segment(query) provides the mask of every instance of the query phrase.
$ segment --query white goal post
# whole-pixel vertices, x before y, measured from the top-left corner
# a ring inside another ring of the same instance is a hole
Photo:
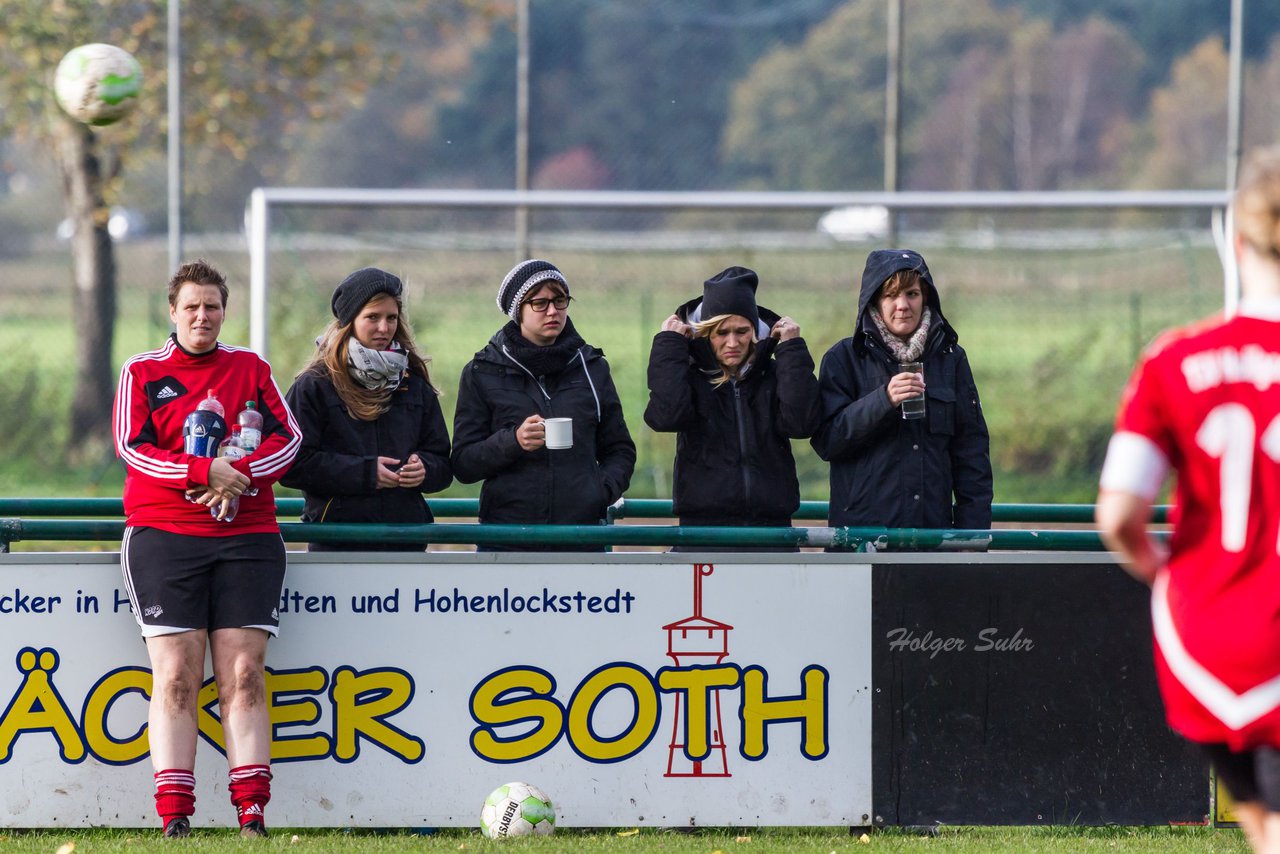
[[[1207,209],[1213,212],[1215,238],[1224,266],[1224,305],[1229,313],[1239,297],[1230,242],[1224,239],[1229,192],[1214,191],[917,192],[719,192],[444,190],[262,187],[251,192],[246,213],[250,261],[250,347],[265,358],[269,348],[269,250],[271,210],[276,207],[480,208],[521,210],[550,209],[781,211],[820,211],[849,206],[880,206],[893,213],[912,210],[1094,210],[1113,209],[1150,210]]]

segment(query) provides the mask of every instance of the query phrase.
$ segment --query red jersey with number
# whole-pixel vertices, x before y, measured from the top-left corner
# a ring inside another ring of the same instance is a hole
[[[1131,378],[1118,418],[1116,434],[1137,434],[1161,452],[1177,476],[1170,561],[1153,586],[1152,610],[1158,675],[1170,725],[1188,738],[1202,742],[1224,742],[1238,750],[1280,742],[1280,321],[1244,315],[1227,320],[1219,318],[1166,334],[1154,343]]]
[[[253,351],[218,343],[215,349],[203,354],[187,353],[172,335],[162,348],[132,357],[122,368],[113,411],[113,432],[117,454],[127,466],[123,501],[128,524],[199,536],[222,536],[279,531],[271,485],[288,470],[301,444],[301,433],[271,374],[270,366]],[[238,511],[231,523],[214,519],[208,507],[186,500],[185,490],[207,486],[211,459],[184,452],[183,425],[186,418],[206,396],[210,388],[224,408],[230,425],[247,401],[254,401],[263,418],[262,440],[258,450],[231,465],[251,478],[256,495],[242,494]]]

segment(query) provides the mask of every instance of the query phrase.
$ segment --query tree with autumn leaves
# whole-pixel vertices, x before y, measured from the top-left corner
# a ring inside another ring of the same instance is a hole
[[[106,220],[133,158],[164,152],[166,135],[167,5],[161,0],[0,0],[0,134],[34,143],[52,159],[60,176],[67,217],[75,225],[70,245],[76,368],[69,423],[73,459],[99,459],[108,452],[115,371],[111,358],[117,296],[115,255]],[[332,0],[204,0],[186,7],[181,26],[183,139],[200,141],[188,147],[187,188],[196,194],[221,178],[207,163],[217,153],[248,164],[263,146],[278,150],[283,139],[358,102],[368,87],[394,71],[394,60],[374,48],[385,29],[394,26],[398,5],[355,4]],[[62,56],[71,48],[90,41],[116,44],[133,54],[145,70],[136,112],[116,125],[95,129],[72,120],[57,107],[52,91],[53,74]],[[168,278],[167,271],[156,271],[157,286]]]

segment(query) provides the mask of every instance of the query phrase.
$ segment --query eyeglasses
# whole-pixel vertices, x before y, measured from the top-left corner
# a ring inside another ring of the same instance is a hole
[[[522,304],[527,305],[536,313],[545,313],[552,304],[558,310],[566,310],[573,297],[566,295],[561,295],[553,298],[537,298],[528,300]]]

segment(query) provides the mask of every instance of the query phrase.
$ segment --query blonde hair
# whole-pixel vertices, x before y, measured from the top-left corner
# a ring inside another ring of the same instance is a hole
[[[318,340],[316,352],[297,376],[311,372],[327,374],[340,398],[352,417],[364,421],[375,421],[389,410],[392,391],[385,389],[369,389],[356,382],[350,375],[348,357],[349,343],[354,336],[354,319],[345,325],[334,319],[328,325]],[[397,328],[393,338],[408,356],[408,373],[419,375],[438,394],[430,379],[427,364],[430,359],[419,354],[408,319],[404,313],[401,299],[394,297],[399,311]],[[385,293],[378,293],[369,302],[389,295]]]
[[[1243,168],[1233,203],[1233,213],[1237,232],[1257,251],[1274,259],[1280,259],[1280,145],[1256,150],[1250,155]]]
[[[732,373],[722,365],[720,375],[709,380],[713,386],[718,387],[736,377],[741,368],[747,364],[755,354],[758,330],[752,327],[752,340],[745,357],[737,370]],[[708,339],[726,320],[737,315],[722,314],[711,318],[702,320],[693,325],[693,337]]]

